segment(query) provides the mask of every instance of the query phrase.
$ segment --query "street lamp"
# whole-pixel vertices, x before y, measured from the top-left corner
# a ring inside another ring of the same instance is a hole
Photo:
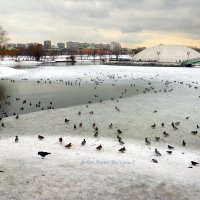
[[[188,57],[188,61],[189,59],[190,52],[187,52]]]
[[[160,51],[157,51],[158,59],[158,63],[159,61],[159,59]]]

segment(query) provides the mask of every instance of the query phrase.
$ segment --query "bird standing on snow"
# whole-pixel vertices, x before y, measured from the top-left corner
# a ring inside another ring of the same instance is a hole
[[[126,149],[125,146],[124,148],[123,146],[122,148],[118,150],[123,153],[127,150]]]
[[[156,149],[155,148],[155,153],[157,156],[161,156],[161,153]]]
[[[86,143],[86,140],[84,139],[81,144],[83,147]]]
[[[97,146],[97,148],[95,149],[100,150],[102,149],[102,145],[100,144],[101,145]]]
[[[183,140],[182,145],[182,146],[186,146],[186,144],[185,140]]]
[[[159,162],[155,159],[152,159],[152,162],[157,163]]]
[[[193,161],[191,161],[191,164],[194,166],[198,165],[200,163]]]
[[[148,146],[149,145],[151,144],[149,140],[147,139],[149,138],[145,138],[145,142]]]
[[[60,138],[59,139],[60,144],[61,144],[63,140],[62,137]]]
[[[170,145],[168,145],[169,150],[170,149],[174,149],[174,147]]]
[[[49,154],[52,154],[48,152],[39,151],[38,154],[39,155],[43,158]]]
[[[69,149],[72,147],[72,144],[70,143],[65,146],[65,147]]]
[[[38,135],[38,139],[40,140],[44,139],[44,136],[40,135]]]
[[[15,136],[15,141],[17,144],[18,140],[18,136]]]

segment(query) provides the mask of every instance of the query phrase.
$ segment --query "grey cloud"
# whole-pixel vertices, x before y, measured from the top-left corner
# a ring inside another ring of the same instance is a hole
[[[16,1],[10,0],[0,1],[0,6],[1,10],[0,15],[0,25],[8,29],[9,33],[18,35],[17,38],[25,39],[31,32],[35,38],[41,40],[48,38],[54,40],[76,40],[85,39],[96,41],[98,36],[98,41],[105,41],[100,32],[107,30],[119,32],[131,35],[146,31],[153,32],[182,32],[187,34],[193,38],[198,38],[198,34],[200,33],[200,23],[199,19],[200,15],[199,8],[200,4],[199,0],[139,0],[60,0],[20,0]],[[126,37],[126,39],[121,39],[122,42],[130,38],[130,42],[135,43],[141,39],[134,37]],[[20,30],[17,30],[17,27],[22,30],[20,35]]]

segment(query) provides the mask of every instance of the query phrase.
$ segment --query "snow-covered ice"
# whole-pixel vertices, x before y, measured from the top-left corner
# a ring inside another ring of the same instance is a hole
[[[9,77],[15,80],[25,78],[32,80],[37,80],[41,78],[47,78],[54,80],[61,78],[65,80],[81,78],[87,80],[98,77],[108,82],[113,80],[105,78],[115,75],[115,79],[128,82],[134,78],[142,78],[148,82],[154,82],[158,85],[157,92],[151,91],[125,98],[86,105],[82,105],[59,109],[43,111],[21,115],[17,121],[14,117],[3,118],[4,128],[0,126],[0,170],[5,172],[0,172],[0,193],[1,199],[98,199],[187,199],[200,200],[200,184],[199,180],[200,172],[199,165],[189,169],[192,160],[200,162],[199,144],[200,140],[199,133],[195,135],[191,134],[199,122],[200,103],[199,92],[200,73],[198,69],[178,68],[159,68],[112,66],[76,66],[66,68],[45,67],[34,69],[28,69],[26,73]],[[118,129],[123,130],[121,136],[125,144],[126,152],[120,154],[118,150],[122,147],[116,139]],[[37,151],[48,151],[53,153],[42,159],[37,155]],[[99,129],[99,136],[95,139],[92,125],[94,121]],[[167,144],[175,147],[171,156],[167,152]],[[178,130],[174,130],[171,126],[171,122],[179,122]],[[171,82],[166,85],[167,91],[173,89],[170,93],[162,91],[167,79]],[[72,148],[67,150],[64,146],[70,142],[72,143]],[[45,136],[44,141],[36,139],[39,134]],[[152,145],[146,145],[144,140],[146,136],[150,141]],[[154,151],[157,148],[163,156],[156,156]],[[87,140],[86,146],[79,145],[84,138]],[[100,143],[103,147],[100,152],[95,149]],[[163,137],[164,130],[169,133],[170,137]],[[14,139],[17,134],[19,138],[19,142],[15,144]],[[58,138],[63,137],[63,144],[59,145]],[[158,136],[162,139],[157,143],[154,136]],[[187,143],[186,147],[182,146],[183,138]],[[65,118],[71,119],[69,123],[64,123]],[[152,163],[153,158],[158,160],[158,163]],[[153,123],[157,125],[155,129],[151,128]],[[115,106],[119,108],[121,112],[116,111]],[[113,128],[107,127],[113,122]],[[77,125],[82,122],[83,128]],[[78,126],[74,131],[74,124]],[[82,115],[77,115],[80,110]],[[90,111],[95,112],[91,116]],[[163,121],[165,126],[161,127]]]

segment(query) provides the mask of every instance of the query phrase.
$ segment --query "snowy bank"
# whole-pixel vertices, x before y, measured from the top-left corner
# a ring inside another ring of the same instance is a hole
[[[87,66],[82,68],[81,67],[69,68],[67,72],[62,68],[45,68],[30,70],[27,74],[12,76],[16,79],[27,78],[31,80],[37,80],[43,77],[53,80],[60,78],[67,80],[70,78],[76,80],[79,76],[86,80],[97,77],[111,82],[115,80],[107,78],[114,74],[115,79],[129,81],[133,78],[143,78],[146,83],[156,82],[161,87],[131,97],[60,109],[43,111],[21,115],[16,120],[15,116],[2,119],[5,127],[0,127],[1,134],[0,145],[1,152],[0,157],[0,175],[0,195],[2,199],[103,199],[185,199],[200,200],[200,183],[198,179],[200,175],[199,166],[191,166],[191,161],[200,162],[199,144],[200,140],[199,133],[195,135],[190,132],[198,129],[200,108],[199,103],[199,88],[200,72],[197,70],[161,68],[146,68],[103,66]],[[43,159],[37,155],[37,151],[47,151],[52,153]],[[117,139],[118,128],[123,132],[119,135],[125,144],[121,146]],[[99,137],[94,137],[95,132],[92,126],[94,122],[98,128]],[[172,128],[171,122],[180,122],[176,129]],[[156,147],[162,155],[157,157],[154,151]],[[173,146],[172,154],[167,153],[169,145]],[[71,149],[64,148],[69,142],[73,143]],[[19,143],[14,143],[15,135],[19,135]],[[125,146],[126,152],[121,154],[118,150]],[[87,141],[85,146],[80,146],[84,137]],[[38,140],[37,135],[43,135],[46,139]],[[150,145],[145,145],[145,136],[150,141]],[[96,147],[101,144],[103,149],[97,152]],[[63,137],[63,144],[59,144],[58,137]],[[186,147],[182,146],[182,140],[186,140]],[[168,133],[168,138],[163,135],[164,131]],[[159,163],[154,163],[151,159],[156,159]],[[65,118],[70,119],[68,123],[64,122]],[[155,128],[150,127],[155,123]],[[154,138],[159,137],[159,142]],[[82,122],[82,127],[78,126]],[[112,123],[112,128],[108,127]]]

